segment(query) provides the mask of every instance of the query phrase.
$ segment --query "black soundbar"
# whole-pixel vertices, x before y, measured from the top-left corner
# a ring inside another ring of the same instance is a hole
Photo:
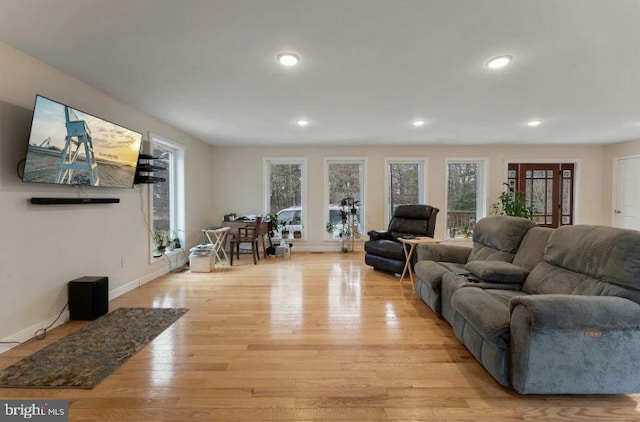
[[[136,172],[147,172],[162,171],[166,170],[166,168],[162,166],[154,165],[147,163],[142,163],[138,164]]]
[[[140,175],[136,175],[135,177],[134,184],[152,184],[166,182],[166,178],[162,177],[154,176]]]
[[[120,203],[120,198],[91,198],[87,197],[83,198],[63,198],[51,197],[49,198],[31,198],[31,204],[44,205],[57,205],[80,204],[105,204]]]

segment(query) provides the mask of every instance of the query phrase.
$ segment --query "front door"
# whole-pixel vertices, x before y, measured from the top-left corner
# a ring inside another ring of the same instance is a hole
[[[510,163],[508,169],[508,179],[510,186],[514,186],[517,192],[524,192],[528,203],[533,205],[534,215],[534,220],[539,226],[556,228],[562,225],[573,225],[573,201],[574,163]]]
[[[630,157],[616,160],[616,171],[615,180],[616,194],[614,202],[614,213],[613,224],[617,227],[629,229],[640,230],[640,157]]]

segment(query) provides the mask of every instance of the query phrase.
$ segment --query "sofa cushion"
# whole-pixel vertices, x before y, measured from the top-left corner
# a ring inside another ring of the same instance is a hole
[[[508,262],[500,261],[473,261],[466,264],[464,267],[469,272],[483,280],[498,283],[523,283],[529,272],[525,269]]]
[[[581,226],[564,226],[556,229],[550,237],[545,253],[545,260],[552,265],[560,267],[611,283],[635,289],[640,291],[640,232],[602,226],[579,225]]]
[[[381,239],[383,240],[369,241],[365,242],[365,251],[371,254],[402,261],[404,261],[405,257],[403,247],[401,243],[391,240]]]
[[[578,272],[576,272],[552,265],[543,260],[530,272],[523,286],[523,291],[528,294],[571,294],[578,285],[590,277],[589,276]]]
[[[494,216],[479,220],[475,226],[473,234],[474,247],[469,257],[469,261],[480,260],[498,260],[511,262],[517,249],[521,242],[526,232],[537,224],[530,220],[523,218],[507,216]]]
[[[554,230],[555,229],[540,227],[533,227],[527,231],[512,261],[513,264],[531,271],[536,265],[544,259],[544,252],[549,239]]]
[[[640,304],[640,291],[631,288],[627,288],[616,284],[604,282],[603,281],[591,278],[587,278],[575,288],[571,293],[575,295],[596,296],[612,296],[625,298]]]
[[[484,281],[472,281],[468,278],[463,276],[459,276],[453,273],[447,273],[442,275],[441,292],[441,313],[443,318],[453,325],[453,319],[454,313],[451,304],[451,299],[453,295],[458,289],[470,287],[475,287],[485,289],[489,289],[512,290],[520,292],[522,287],[522,283],[515,283],[511,284],[507,283],[495,283]]]

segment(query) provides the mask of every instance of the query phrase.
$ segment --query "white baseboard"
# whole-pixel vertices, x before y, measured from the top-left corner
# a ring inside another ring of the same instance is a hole
[[[52,324],[57,317],[56,315],[35,324],[9,336],[0,340],[8,342],[13,341],[24,342],[32,338],[37,331]],[[69,311],[65,310],[60,317],[49,330],[61,325],[69,321]],[[19,345],[17,344],[0,344],[0,354],[5,352]]]
[[[321,245],[307,246],[299,244],[295,244],[291,251],[292,253],[299,252],[341,252],[341,244],[336,242],[328,245]],[[361,243],[360,245],[356,243],[354,246],[354,251],[359,252],[364,251],[364,247]]]
[[[186,264],[187,260],[185,257],[179,257],[176,261],[171,263],[174,268],[170,268],[169,265],[165,265],[161,268],[138,279],[132,281],[109,292],[109,301],[127,293],[169,272]],[[56,319],[57,315],[41,321],[20,331],[0,340],[8,342],[13,341],[24,342],[32,338],[37,330],[41,329],[48,326]],[[50,329],[52,329],[69,321],[69,311],[65,310],[57,321]],[[0,354],[1,354],[19,345],[17,344],[0,344]]]

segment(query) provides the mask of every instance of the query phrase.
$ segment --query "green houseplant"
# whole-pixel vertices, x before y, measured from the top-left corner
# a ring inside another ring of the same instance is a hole
[[[294,230],[293,233],[295,239],[301,239],[302,237],[302,230]],[[295,215],[297,216],[294,217],[295,225],[300,225],[301,220],[300,216]]]
[[[268,213],[266,217],[266,221],[267,221],[270,233],[269,234],[271,238],[275,237],[277,233],[280,226],[280,222],[278,221],[278,217],[277,215],[272,213]]]
[[[278,222],[280,223],[281,231],[281,238],[284,239],[288,239],[289,237],[290,232],[289,227],[291,224],[291,222],[289,222],[281,220]]]
[[[167,244],[168,236],[168,232],[165,230],[161,230],[155,229],[152,233],[152,238],[156,251],[162,254],[165,252]]]
[[[513,188],[507,183],[505,181],[504,185],[507,189],[500,194],[497,202],[493,203],[491,206],[493,215],[506,215],[526,218],[532,220],[534,215],[533,205],[527,205],[526,195],[523,191],[514,192]]]

